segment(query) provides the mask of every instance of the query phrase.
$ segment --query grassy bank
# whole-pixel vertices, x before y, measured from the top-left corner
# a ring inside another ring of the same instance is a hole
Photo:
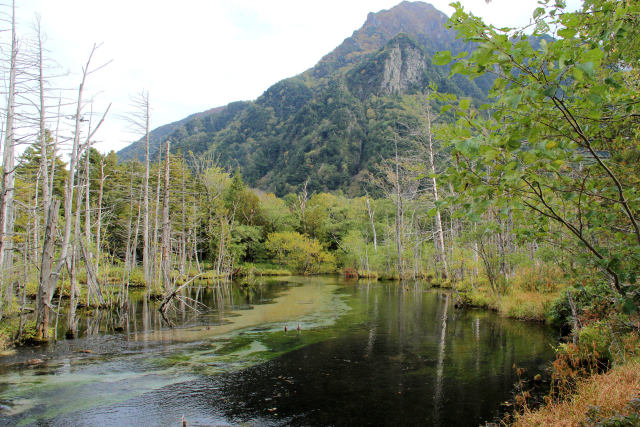
[[[467,281],[456,285],[461,297],[463,305],[467,306],[487,309],[495,311],[503,316],[520,320],[546,322],[554,319],[555,304],[565,296],[568,285],[563,275],[559,270],[549,267],[542,269],[538,267],[526,267],[516,271],[512,278],[492,288],[486,279],[481,278],[473,283]]]
[[[236,275],[238,277],[266,276],[291,276],[293,271],[274,264],[264,263],[246,263],[241,266]]]
[[[477,288],[473,289],[465,289],[461,290],[461,297],[464,303],[468,306],[493,310],[506,317],[522,320],[545,322],[549,320],[554,303],[563,293],[562,289],[557,289],[551,292],[542,292],[526,290],[519,288],[508,289],[503,294],[497,294],[492,292],[485,288]]]
[[[565,400],[558,402],[551,402],[537,410],[527,410],[516,418],[515,425],[520,426],[570,426],[593,425],[622,426],[640,425],[640,361],[636,359],[614,368],[604,374],[597,374],[582,380],[577,384],[575,393]]]

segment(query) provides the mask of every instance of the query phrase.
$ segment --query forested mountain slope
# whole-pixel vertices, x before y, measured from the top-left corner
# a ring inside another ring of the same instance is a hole
[[[488,76],[470,81],[458,75],[449,80],[447,68],[433,65],[431,58],[439,50],[449,50],[454,54],[471,50],[471,46],[456,39],[455,32],[444,27],[448,17],[431,5],[423,2],[403,2],[393,8],[369,14],[364,25],[333,51],[321,59],[316,66],[297,76],[280,81],[269,88],[255,101],[234,103],[194,115],[151,132],[151,153],[155,158],[158,145],[168,137],[172,142],[172,151],[197,155],[210,154],[222,167],[239,168],[248,184],[281,195],[297,190],[307,179],[309,191],[342,190],[352,195],[361,194],[382,159],[389,158],[393,152],[393,135],[406,135],[421,121],[421,114],[405,106],[407,97],[420,95],[432,84],[436,84],[439,90],[477,99],[485,97],[492,81]],[[118,152],[119,159],[144,158],[144,146],[141,140]],[[411,142],[401,137],[400,148],[405,149]]]

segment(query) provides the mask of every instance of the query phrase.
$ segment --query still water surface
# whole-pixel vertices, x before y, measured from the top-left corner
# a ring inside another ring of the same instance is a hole
[[[79,339],[59,341],[46,347],[20,349],[15,355],[0,357],[0,425],[178,425],[183,416],[191,425],[476,425],[495,418],[501,412],[501,403],[510,398],[518,379],[512,365],[525,368],[530,375],[542,371],[553,356],[554,333],[540,325],[514,321],[481,310],[461,311],[454,308],[451,294],[414,285],[403,291],[397,284],[366,284],[326,278],[291,278],[269,281],[253,290],[235,288],[219,290],[202,287],[191,288],[187,295],[208,307],[197,313],[190,310],[174,313],[177,328],[169,329],[162,324],[156,304],[140,295],[132,299],[130,306],[117,313],[96,312],[79,319]],[[45,363],[27,367],[25,361],[40,357]],[[58,336],[64,336],[65,318],[58,321]]]

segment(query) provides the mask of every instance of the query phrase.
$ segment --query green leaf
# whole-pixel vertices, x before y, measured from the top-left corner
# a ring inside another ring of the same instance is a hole
[[[551,162],[550,165],[553,169],[557,169],[564,165],[564,161],[560,160],[555,160]]]
[[[588,62],[582,63],[577,65],[577,68],[584,72],[584,74],[588,76],[588,77],[592,77],[594,73],[594,63],[590,61]]]
[[[463,110],[465,110],[469,109],[470,105],[470,100],[468,99],[461,99],[459,102],[459,108]]]
[[[506,97],[505,96],[505,101],[510,107],[514,109],[518,107],[522,99],[522,95],[518,94],[512,94]]]
[[[459,74],[465,75],[470,73],[467,69],[466,64],[462,62],[457,62],[452,65],[450,75]]]
[[[545,9],[543,7],[539,7],[535,9],[533,14],[533,18],[536,19],[543,15],[545,13]]]
[[[565,39],[569,39],[574,37],[575,36],[577,32],[575,29],[565,28],[560,30],[559,29],[558,34],[559,36]]]
[[[586,63],[590,63],[589,62],[593,63],[592,66],[595,65],[599,65],[604,56],[604,52],[599,48],[594,48],[582,54],[581,57]]]
[[[433,63],[436,65],[445,65],[451,62],[452,59],[450,51],[441,51],[436,53],[433,57]]]
[[[585,79],[585,74],[581,69],[576,67],[572,70],[572,74],[575,79],[580,82],[583,82]]]
[[[553,97],[555,94],[557,89],[553,86],[549,86],[551,87],[548,87],[543,90],[543,94],[548,97]]]
[[[515,139],[514,137],[514,139],[510,139],[507,143],[507,147],[513,150],[520,148],[520,147],[522,143],[519,139]]]

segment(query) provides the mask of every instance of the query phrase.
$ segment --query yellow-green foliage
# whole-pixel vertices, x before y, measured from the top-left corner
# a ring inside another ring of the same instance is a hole
[[[12,342],[11,338],[7,329],[1,326],[0,331],[0,352],[5,350],[10,347]]]
[[[604,321],[597,321],[580,329],[578,337],[578,346],[580,353],[586,355],[592,353],[595,358],[602,360],[610,360],[612,355],[611,349],[614,339],[613,332],[609,323]]]
[[[540,264],[526,264],[519,267],[515,275],[509,282],[510,286],[521,289],[525,291],[549,293],[555,292],[559,287],[563,287],[564,277],[563,273],[559,267],[551,264],[542,263]]]
[[[378,279],[378,272],[374,271],[358,270],[357,273],[359,278],[364,278],[376,280]]]
[[[582,327],[579,332],[578,337],[578,351],[582,358],[586,359],[593,358],[603,361],[608,361],[614,364],[619,364],[630,358],[640,356],[640,335],[636,329],[630,329],[627,325],[631,323],[627,315],[619,314],[606,319],[599,320]]]
[[[334,255],[324,250],[319,242],[315,239],[311,239],[296,232],[277,232],[268,234],[265,246],[274,256],[279,263],[288,267],[301,274],[309,274],[330,273],[336,271],[336,260]]]
[[[498,311],[505,314],[508,317],[524,320],[528,320],[545,321],[547,313],[553,301],[553,297],[537,292],[525,291],[515,288],[510,292],[498,301]]]
[[[237,276],[245,276],[249,277],[254,276],[288,276],[292,275],[291,271],[286,269],[278,268],[274,265],[261,264],[257,264],[247,263],[242,266]]]

